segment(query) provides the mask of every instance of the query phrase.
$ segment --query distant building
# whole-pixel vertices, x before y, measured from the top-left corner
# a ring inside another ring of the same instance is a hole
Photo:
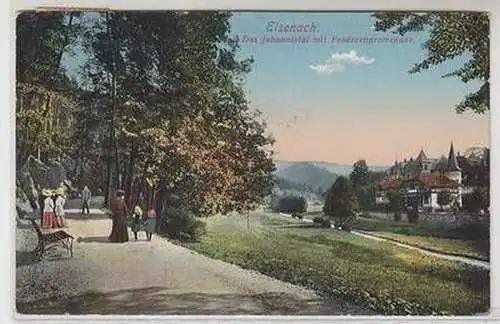
[[[391,190],[399,190],[404,200],[406,206],[412,206],[417,208],[428,209],[448,208],[456,203],[460,208],[462,205],[462,196],[464,192],[462,169],[459,162],[467,163],[467,159],[456,155],[454,149],[452,142],[450,148],[447,159],[444,155],[439,158],[428,158],[423,149],[423,147],[415,159],[411,158],[402,162],[395,161],[394,165],[386,171],[385,179],[379,183],[376,199],[376,204],[388,204],[387,192]],[[449,205],[445,206],[438,205],[438,193],[445,190],[449,191],[451,197]]]

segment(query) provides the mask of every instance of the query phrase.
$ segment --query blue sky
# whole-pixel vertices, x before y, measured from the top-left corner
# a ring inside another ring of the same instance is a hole
[[[376,164],[390,163],[395,157],[416,154],[422,146],[432,155],[439,155],[448,149],[450,142],[454,141],[459,150],[474,145],[488,145],[488,116],[457,115],[452,108],[467,94],[478,87],[478,83],[465,84],[455,78],[441,78],[445,74],[452,71],[467,58],[460,58],[418,74],[409,74],[408,70],[425,56],[421,44],[427,39],[427,33],[409,33],[413,43],[378,43],[290,44],[276,43],[258,44],[242,43],[241,56],[254,56],[255,63],[245,85],[253,107],[262,110],[277,141],[278,157],[287,160],[325,160],[333,162],[350,163],[358,157],[370,159]],[[319,28],[318,34],[327,36],[378,37],[397,36],[386,32],[375,32],[370,28],[376,20],[367,13],[236,13],[232,19],[232,31],[234,35],[260,38],[266,34],[265,28],[271,20],[285,24],[306,24],[314,22]],[[319,75],[310,66],[324,64],[333,53],[345,54],[355,50],[357,57],[362,57],[371,64],[345,65],[343,70],[326,75]],[[359,151],[339,152],[346,149],[346,141],[352,141]],[[334,128],[349,129],[345,137]],[[383,154],[374,154],[371,150],[383,147]],[[464,136],[463,127],[468,127],[469,136]],[[309,34],[295,32],[287,35]],[[286,33],[274,33],[279,37]],[[307,147],[313,143],[316,148]]]
[[[369,164],[388,165],[396,158],[401,159],[415,155],[422,147],[431,157],[447,153],[451,140],[459,151],[472,146],[489,144],[489,115],[477,116],[470,114],[457,115],[453,107],[468,93],[478,88],[478,83],[463,84],[459,79],[441,77],[466,61],[464,57],[417,74],[409,74],[408,70],[426,55],[421,45],[427,38],[427,33],[410,33],[411,42],[397,43],[380,42],[375,44],[351,43],[306,44],[278,43],[255,44],[241,43],[240,58],[254,56],[255,62],[244,86],[252,107],[261,110],[268,125],[268,130],[276,139],[276,159],[295,161],[311,160],[351,164],[359,158],[366,158]],[[388,32],[375,32],[371,28],[376,20],[368,13],[286,13],[238,12],[231,18],[231,35],[260,39],[264,36],[325,36],[328,41],[332,36],[343,37],[374,37],[378,39],[395,36]],[[271,20],[287,25],[313,24],[318,27],[316,33],[299,32],[279,33],[267,33],[265,29]],[[334,67],[330,74],[318,74],[312,67]],[[81,58],[65,57],[66,65],[75,66]]]

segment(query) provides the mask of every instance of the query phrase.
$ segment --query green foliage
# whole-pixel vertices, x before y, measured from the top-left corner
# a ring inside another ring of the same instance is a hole
[[[356,197],[349,181],[345,176],[339,176],[328,192],[323,210],[326,215],[335,220],[336,223],[340,223],[354,215],[358,207],[358,203]]]
[[[206,224],[191,213],[183,209],[177,208],[171,208],[166,210],[166,213],[160,217],[158,227],[158,233],[166,235],[171,238],[187,241],[198,241],[206,232]]]
[[[357,187],[353,188],[354,192],[355,192],[360,209],[365,210],[373,210],[377,207],[375,203],[376,195],[377,192],[375,184],[371,184],[361,187]]]
[[[329,218],[324,216],[315,216],[313,219],[313,224],[318,227],[325,228],[330,228],[331,226],[331,224]]]
[[[490,194],[488,189],[482,188],[476,188],[472,193],[466,194],[462,196],[462,208],[470,212],[478,212],[481,210],[485,211],[489,208],[490,202]]]
[[[390,31],[402,35],[413,32],[425,30],[429,32],[429,39],[422,45],[426,52],[426,57],[411,69],[409,73],[417,73],[461,56],[467,55],[471,58],[464,65],[453,72],[445,75],[444,77],[454,76],[466,83],[472,80],[478,80],[481,84],[480,88],[475,92],[466,96],[464,100],[456,106],[456,112],[461,113],[467,110],[480,114],[484,113],[490,109],[489,96],[490,92],[489,75],[489,50],[490,42],[489,38],[490,30],[488,13],[484,12],[427,12],[423,13],[403,12],[381,12],[373,15],[377,20],[375,24],[375,31]]]
[[[402,198],[400,192],[397,190],[392,190],[388,191],[387,195],[389,202],[389,210],[394,213],[394,220],[396,221],[400,221],[401,219],[402,203]]]
[[[368,167],[366,163],[366,160],[360,160],[356,162],[355,162],[353,166],[353,169],[349,176],[350,181],[353,187],[361,187],[367,185],[369,181],[369,172]]]
[[[451,202],[451,195],[450,191],[446,190],[443,190],[439,192],[437,196],[437,202],[441,207],[449,205]]]
[[[408,222],[411,223],[417,223],[419,218],[419,214],[417,209],[412,207],[410,208],[408,208],[407,213]]]
[[[272,148],[273,140],[266,132],[266,126],[258,111],[251,110],[241,85],[253,59],[237,59],[239,44],[230,37],[229,12],[169,12],[155,13],[115,11],[89,14],[34,12],[18,15],[17,74],[21,85],[34,83],[43,88],[35,99],[18,94],[18,139],[19,161],[40,151],[42,158],[67,154],[74,167],[75,183],[104,188],[106,193],[116,186],[122,186],[133,201],[141,193],[147,194],[147,199],[164,200],[166,195],[175,194],[200,216],[233,211],[243,211],[255,208],[272,189]],[[73,55],[74,49],[81,45],[77,50],[83,54],[83,67],[77,72],[79,83],[71,82],[59,65],[61,54]],[[48,110],[43,100],[49,95],[53,100]],[[51,126],[61,120],[58,128]],[[65,99],[66,103],[56,103]]]
[[[463,163],[462,169],[463,183],[466,186],[479,187],[484,188],[488,190],[490,186],[489,181],[490,183],[490,149],[485,148],[483,157],[477,161],[473,161],[472,163]]]
[[[68,52],[68,45],[76,40],[77,35],[81,28],[78,18],[81,14],[77,12],[45,11],[41,12],[26,11],[19,14],[16,19],[16,78],[18,83],[28,83],[48,87],[56,87],[60,90],[64,88],[68,80],[61,68],[60,64],[63,53]]]
[[[385,173],[378,171],[370,171],[367,165],[366,160],[360,160],[354,163],[352,172],[350,173],[349,178],[358,201],[360,209],[365,210],[374,210],[378,207],[375,203],[378,183],[384,178]]]
[[[61,67],[61,59],[63,54],[68,52],[68,46],[75,38],[80,26],[78,20],[79,14],[75,12],[68,13],[62,12],[23,12],[18,15],[16,21],[16,128],[16,162],[20,164],[25,163],[30,154],[45,161],[50,158],[60,158],[71,152],[75,113],[77,110],[78,98],[75,94],[75,83],[68,78]]]
[[[307,202],[305,198],[300,196],[287,196],[280,198],[276,206],[275,207],[275,211],[279,212],[288,213],[303,213],[307,211]]]

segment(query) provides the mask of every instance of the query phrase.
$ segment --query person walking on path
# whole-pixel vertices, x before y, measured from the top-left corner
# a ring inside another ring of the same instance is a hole
[[[60,187],[56,192],[55,208],[54,209],[57,222],[59,227],[64,227],[66,226],[65,215],[64,206],[66,202],[66,200],[64,197],[64,190]]]
[[[85,186],[82,192],[82,215],[86,214],[85,213],[85,209],[87,211],[87,215],[90,213],[89,208],[90,203],[91,199],[91,192],[87,185]]]
[[[40,216],[40,226],[44,225],[43,224],[44,206],[44,201],[46,197],[44,194],[44,190],[40,187],[38,189],[38,201]]]
[[[134,212],[132,216],[131,227],[131,229],[134,234],[134,237],[136,241],[138,238],[137,233],[142,230],[143,224],[143,211],[138,204],[134,209]]]
[[[56,227],[56,222],[55,218],[54,209],[55,206],[54,201],[52,197],[52,193],[49,189],[45,189],[41,192],[45,198],[43,204],[43,215],[42,228],[45,229],[51,229]]]
[[[117,190],[115,199],[112,204],[111,208],[112,218],[112,229],[109,237],[109,241],[116,243],[123,243],[129,240],[127,225],[128,209],[125,200],[125,192],[122,190]]]
[[[146,217],[144,225],[145,233],[146,231],[146,236],[148,241],[151,241],[153,233],[155,232],[156,226],[156,213],[153,206],[151,206],[148,211]]]

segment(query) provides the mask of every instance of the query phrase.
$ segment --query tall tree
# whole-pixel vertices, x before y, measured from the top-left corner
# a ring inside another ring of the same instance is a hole
[[[422,45],[427,54],[424,59],[410,69],[409,73],[417,73],[461,56],[467,54],[470,58],[463,66],[452,72],[442,77],[456,76],[466,83],[474,79],[482,84],[477,91],[466,96],[463,101],[455,106],[457,113],[461,113],[467,110],[482,114],[490,109],[489,59],[490,33],[489,17],[487,12],[424,12],[417,13],[413,12],[382,12],[373,14],[376,19],[375,30],[380,31],[390,31],[402,35],[413,32],[429,31],[429,39]]]
[[[337,219],[341,222],[345,219],[351,217],[358,208],[358,203],[355,194],[349,181],[345,176],[339,176],[329,190],[327,194],[326,200],[323,208],[323,212],[331,218]]]
[[[80,15],[76,13],[54,12],[23,12],[16,19],[17,36],[16,41],[16,138],[16,162],[22,164],[30,154],[44,160],[48,158],[61,157],[71,151],[71,139],[73,131],[74,114],[76,114],[78,97],[74,95],[75,85],[67,76],[61,66],[61,59],[63,54],[71,52],[69,46],[73,41],[81,27],[77,19]]]
[[[237,44],[228,37],[230,14],[223,12],[193,12],[186,14],[175,12],[158,13],[114,12],[95,26],[89,47],[94,57],[87,68],[90,88],[102,98],[102,107],[111,114],[113,103],[109,95],[113,90],[105,76],[114,71],[116,86],[116,113],[113,127],[116,131],[119,157],[107,157],[127,162],[112,173],[124,172],[127,190],[135,190],[135,196],[146,190],[163,202],[170,195],[175,195],[195,212],[202,215],[252,208],[271,190],[273,164],[271,157],[272,139],[265,135],[265,125],[249,107],[239,81],[249,69],[251,60],[236,61]],[[109,54],[110,38],[119,49],[115,51],[114,60]],[[115,32],[111,38],[107,28],[111,23]],[[108,136],[108,144],[113,142],[112,136]]]
[[[361,187],[367,185],[369,182],[369,170],[367,165],[366,160],[360,160],[356,162],[355,162],[353,166],[353,170],[351,172],[349,176],[351,182],[354,187]]]

